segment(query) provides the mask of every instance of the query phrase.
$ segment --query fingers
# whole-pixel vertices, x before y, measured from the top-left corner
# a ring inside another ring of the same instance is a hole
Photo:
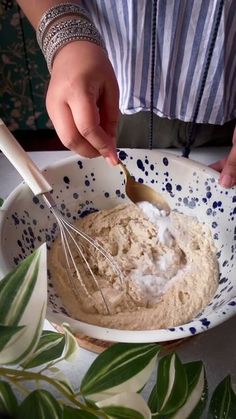
[[[89,94],[84,92],[78,91],[78,95],[74,95],[74,96],[70,98],[69,103],[75,124],[79,132],[84,139],[101,155],[109,160],[113,164],[117,164],[117,155],[115,145],[115,138],[103,129],[100,123],[100,116],[99,109],[96,102],[96,98],[95,94]]]
[[[223,158],[225,159],[222,159],[210,165],[211,168],[219,172],[221,172],[223,169],[226,162],[227,158]]]
[[[236,185],[236,144],[234,144],[226,160],[223,165],[219,181],[222,186],[226,188],[229,188],[235,185]]]
[[[81,136],[74,122],[72,114],[68,104],[57,101],[57,106],[52,107],[51,102],[47,103],[47,109],[53,124],[59,137],[64,145],[71,150],[85,157],[94,157],[99,155],[99,152]]]
[[[119,96],[117,83],[112,66],[102,48],[92,43],[86,41],[82,42],[71,42],[61,49],[54,60],[52,73],[47,94],[47,107],[50,117],[61,140],[67,147],[80,154],[91,157],[97,155],[101,155],[107,159],[112,164],[117,164],[118,161],[116,149],[116,130],[118,118],[118,102]]]
[[[232,186],[236,185],[236,128],[235,128],[233,136],[232,144],[233,144],[232,148],[229,154],[226,158],[220,160],[210,165],[211,168],[220,172],[221,173],[220,175],[219,182],[223,187],[227,188],[231,188]]]
[[[119,92],[118,85],[115,79],[110,80],[112,81],[106,83],[104,87],[103,94],[99,105],[100,117],[101,125],[104,129],[111,137],[115,138],[116,136],[119,117]]]
[[[232,186],[236,185],[236,146],[233,146],[230,153],[228,157],[220,160],[210,165],[211,168],[221,173],[219,180],[219,182],[223,187],[228,188],[232,187]]]

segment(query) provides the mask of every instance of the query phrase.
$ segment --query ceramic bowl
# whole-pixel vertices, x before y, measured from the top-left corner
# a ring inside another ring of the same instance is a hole
[[[143,182],[160,191],[169,204],[171,208],[192,216],[197,216],[198,220],[206,224],[210,227],[217,249],[217,255],[220,267],[219,286],[212,300],[205,310],[190,322],[169,329],[133,331],[110,329],[92,325],[70,318],[65,308],[54,291],[49,272],[48,283],[48,309],[47,318],[57,324],[68,322],[74,332],[79,332],[97,339],[111,341],[134,342],[157,342],[173,340],[197,334],[207,330],[225,321],[236,313],[236,277],[234,268],[236,255],[236,187],[228,190],[222,188],[218,183],[218,173],[207,167],[193,161],[158,151],[136,150],[123,149],[119,151],[119,158],[126,163],[130,171],[139,182]],[[94,210],[112,207],[129,200],[125,194],[123,173],[117,168],[108,167],[102,158],[90,159],[81,159],[75,155],[44,169],[44,174],[53,187],[53,196],[61,212],[72,222],[79,217],[84,216]],[[52,242],[58,231],[54,217],[47,208],[42,198],[34,196],[26,184],[22,183],[9,195],[0,212],[0,263],[1,275],[5,274],[28,254],[46,240],[49,253]]]

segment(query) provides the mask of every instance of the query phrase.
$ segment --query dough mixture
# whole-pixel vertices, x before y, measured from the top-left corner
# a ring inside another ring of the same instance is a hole
[[[66,262],[61,244],[60,237],[56,240],[49,254],[49,267],[56,290],[71,317],[76,318],[84,322],[117,329],[140,330],[167,328],[188,322],[203,310],[211,300],[218,286],[218,264],[216,256],[216,251],[209,228],[199,222],[196,218],[172,211],[168,217],[150,204],[145,202],[138,205],[126,204],[109,209],[99,211],[78,220],[75,224],[105,248],[112,256],[122,272],[123,276],[123,281],[103,255],[82,239],[78,238],[78,242],[83,245],[83,252],[90,266],[94,273],[109,308],[109,315],[101,294],[91,276],[85,268],[79,257],[76,262],[81,276],[89,292],[89,297],[76,278],[76,287],[73,287],[66,266]]]

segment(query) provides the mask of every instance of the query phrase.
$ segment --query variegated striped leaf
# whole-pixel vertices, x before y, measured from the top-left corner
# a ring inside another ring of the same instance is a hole
[[[145,416],[144,416],[136,410],[127,408],[126,407],[111,405],[113,406],[107,406],[109,407],[103,409],[103,412],[109,417],[107,418],[116,419],[145,419]]]
[[[5,344],[0,353],[0,364],[17,364],[25,360],[33,351],[37,345],[41,334],[45,317],[47,296],[47,277],[46,254],[46,244],[43,245],[29,256],[12,272],[0,281],[0,304],[1,308],[0,317],[0,324],[7,326],[26,326],[18,330]]]
[[[1,309],[0,314],[0,325],[17,325],[19,322],[22,316],[30,298],[36,282],[38,273],[38,263],[39,255],[37,251],[27,257],[23,262],[12,271],[5,276],[0,282],[0,305]]]
[[[26,326],[6,326],[0,325],[0,352],[11,338],[18,332],[24,328]]]
[[[41,419],[62,419],[63,412],[61,405],[57,401],[48,391],[44,390],[36,390],[31,392],[29,396],[23,401],[18,410],[17,419],[24,419],[28,418]]]
[[[27,362],[22,363],[22,367],[25,369],[33,368],[43,364],[47,364],[52,361],[60,358],[64,350],[65,344],[65,336],[66,335],[51,331],[43,331],[37,346],[33,353],[27,358]]]
[[[48,366],[47,369],[49,371],[53,373],[53,374],[57,373],[61,371],[58,367],[52,366]]]
[[[139,394],[130,392],[124,392],[111,397],[105,400],[96,403],[98,407],[102,408],[102,411],[106,413],[109,418],[120,419],[151,419],[152,415],[150,410],[147,404],[144,400]]]
[[[87,410],[79,410],[74,408],[70,406],[64,406],[63,413],[63,419],[97,419],[100,417],[98,416],[86,411]]]
[[[186,400],[184,404],[174,414],[169,417],[171,419],[185,419],[189,418],[193,419],[197,419],[201,418],[203,412],[206,405],[207,397],[207,386],[204,367],[202,361],[195,361],[184,365],[185,370],[187,375],[188,387],[188,392]]]
[[[17,412],[17,401],[15,396],[10,386],[7,382],[3,381],[0,381],[0,413],[3,414],[8,414],[12,416]]]
[[[183,405],[186,399],[187,395],[187,378],[185,370],[183,365],[178,357],[175,353],[171,353],[164,357],[159,361],[158,369],[157,380],[156,384],[153,389],[149,399],[148,404],[153,414],[153,418],[158,417],[161,415],[169,415],[174,412]]]
[[[59,370],[55,375],[54,373],[54,378],[53,376],[54,382],[60,383],[60,388],[62,388],[63,387],[65,392],[67,393],[74,394],[74,391],[72,386],[68,379],[62,370]]]
[[[231,391],[231,400],[229,412],[228,417],[229,415],[229,419],[234,418],[236,418],[236,396],[232,388]]]
[[[230,376],[226,376],[217,387],[214,392],[211,399],[209,410],[207,418],[212,419],[236,419],[236,396],[232,388],[231,384],[231,380]]]
[[[236,397],[235,393],[232,388],[231,391],[231,400],[229,412],[229,417],[230,419],[232,418],[236,418]]]
[[[69,361],[69,360],[73,360],[74,357],[78,351],[79,346],[77,341],[75,337],[72,333],[68,324],[67,323],[63,323],[62,325],[65,335],[65,341],[64,350],[62,356],[62,358]]]
[[[96,401],[105,399],[112,395],[127,391],[136,392],[143,388],[150,376],[156,363],[157,356],[161,347],[155,344],[138,344],[118,343],[109,348],[97,357],[82,380],[81,387],[81,391],[84,396]]]

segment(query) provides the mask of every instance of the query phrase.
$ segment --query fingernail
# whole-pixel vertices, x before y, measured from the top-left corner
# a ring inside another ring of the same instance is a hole
[[[117,165],[118,163],[118,158],[117,155],[111,157],[112,159],[112,161],[113,165]]]
[[[113,157],[105,157],[105,159],[109,165],[113,167],[113,166],[117,165],[117,160]]]
[[[220,176],[220,183],[223,187],[227,188],[231,188],[229,187],[233,186],[233,180],[231,176],[227,174],[224,174],[224,176],[223,174],[221,178]]]

